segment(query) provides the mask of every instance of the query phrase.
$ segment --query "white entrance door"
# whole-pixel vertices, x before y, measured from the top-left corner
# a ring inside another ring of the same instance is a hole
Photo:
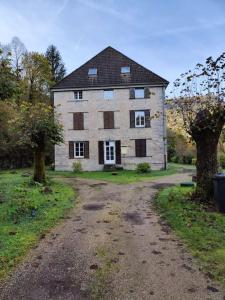
[[[108,141],[104,142],[104,160],[105,164],[115,164],[115,141]]]

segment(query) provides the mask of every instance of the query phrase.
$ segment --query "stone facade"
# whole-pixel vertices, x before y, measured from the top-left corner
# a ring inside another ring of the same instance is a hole
[[[124,87],[114,87],[114,96],[112,100],[105,100],[103,96],[104,88],[83,89],[83,100],[74,100],[74,90],[65,91],[61,90],[54,92],[54,103],[60,115],[60,120],[64,127],[64,144],[55,146],[55,166],[56,170],[72,170],[73,161],[80,161],[82,165],[83,170],[93,171],[94,170],[102,170],[103,166],[99,164],[98,155],[98,141],[121,140],[121,148],[127,150],[122,150],[121,159],[121,165],[125,169],[134,169],[139,162],[149,162],[153,169],[161,169],[165,168],[166,162],[166,122],[164,114],[164,101],[165,87],[161,86],[149,87],[151,94],[150,98],[142,99],[130,99],[129,92],[131,87],[128,86]],[[130,128],[130,110],[143,110],[150,109],[151,116],[158,112],[161,113],[159,117],[152,119],[150,128]],[[89,159],[81,158],[69,159],[69,141],[89,141]],[[103,118],[103,111],[114,111],[114,115],[115,129],[104,129]],[[73,130],[73,112],[84,112],[84,130]],[[146,157],[135,157],[135,139],[146,139]]]

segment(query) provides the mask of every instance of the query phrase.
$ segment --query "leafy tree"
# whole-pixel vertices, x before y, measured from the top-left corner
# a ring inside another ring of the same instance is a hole
[[[24,102],[19,106],[17,117],[11,121],[11,125],[13,130],[17,130],[19,137],[17,142],[21,145],[31,145],[34,151],[34,181],[41,182],[45,181],[45,154],[46,148],[49,144],[54,145],[63,142],[62,127],[58,120],[57,114],[54,118],[54,109],[53,107],[42,102],[38,102],[34,104],[26,102]]]
[[[218,143],[225,121],[225,104],[224,100],[225,92],[225,53],[224,53],[214,60],[211,56],[206,60],[205,64],[197,64],[193,71],[190,70],[179,77],[174,83],[174,98],[170,102],[175,114],[181,115],[183,120],[183,125],[186,131],[191,137],[196,144],[197,154],[197,187],[194,196],[204,201],[212,200],[213,196],[213,191],[212,176],[218,171],[217,156],[217,149]],[[177,120],[175,116],[173,120]]]
[[[1,103],[0,108],[0,151],[1,155],[3,155],[7,153],[9,149],[9,145],[11,138],[8,125],[8,119],[9,121],[12,117],[13,119],[13,109],[7,101],[5,101]]]
[[[16,90],[16,82],[15,78],[11,65],[11,55],[9,52],[6,54],[4,53],[2,49],[0,49],[0,100],[4,100],[12,98]]]
[[[167,131],[167,143],[168,161],[176,162],[178,163],[191,164],[192,160],[192,159],[196,157],[195,150],[195,146],[188,140],[182,135],[175,131],[168,128]]]
[[[25,54],[22,60],[23,75],[23,79],[22,83],[23,87],[23,99],[26,100],[26,99],[31,103],[35,104],[37,102],[43,101],[45,102],[49,100],[49,88],[51,84],[51,72],[49,63],[45,56],[36,52],[30,52]]]
[[[54,84],[58,82],[65,76],[66,70],[59,51],[57,50],[56,46],[52,45],[50,45],[47,49],[45,56],[49,62],[51,69],[51,79]]]
[[[182,125],[182,119],[180,115],[176,114],[176,118],[174,121],[174,112],[169,109],[167,111],[167,142],[168,156],[168,160],[170,161],[189,164],[191,163],[193,158],[196,158],[196,149],[195,144],[191,141],[190,137],[184,129]]]

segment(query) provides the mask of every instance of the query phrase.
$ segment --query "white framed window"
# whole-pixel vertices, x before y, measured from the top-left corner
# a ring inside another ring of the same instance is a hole
[[[97,75],[97,68],[89,68],[88,73],[88,75]]]
[[[83,95],[82,91],[74,91],[74,98],[75,100],[79,100],[83,99]]]
[[[105,100],[109,100],[113,99],[114,93],[114,91],[112,90],[104,90],[104,98]]]
[[[130,72],[130,67],[128,66],[123,66],[125,67],[121,67],[121,74],[129,74]]]
[[[135,88],[135,99],[139,98],[141,98],[139,99],[144,98],[144,88]]]
[[[84,142],[74,142],[74,157],[77,158],[84,158]]]
[[[145,112],[143,111],[135,111],[135,127],[145,127]]]

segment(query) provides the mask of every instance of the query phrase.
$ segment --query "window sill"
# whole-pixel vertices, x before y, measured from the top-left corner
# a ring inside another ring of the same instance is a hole
[[[151,98],[149,98],[128,98],[131,100],[147,100]]]
[[[122,154],[122,158],[126,159],[127,158],[147,158],[145,157],[150,158],[152,157],[152,155],[142,156],[137,156],[133,155],[135,156],[131,155],[125,155],[123,156]]]
[[[98,130],[109,130],[120,129],[120,127],[116,127],[112,128],[98,128]]]
[[[90,158],[80,157],[76,157],[72,158],[68,158],[71,160],[77,160],[84,159],[88,159]]]
[[[80,131],[89,130],[87,129],[68,129],[69,131],[73,130],[71,131]]]
[[[130,127],[130,129],[147,129],[151,128],[151,126],[149,127]]]
[[[73,103],[85,102],[89,100],[82,100],[84,99],[78,100],[74,100],[76,99],[72,100],[68,100],[67,102],[75,102]]]

